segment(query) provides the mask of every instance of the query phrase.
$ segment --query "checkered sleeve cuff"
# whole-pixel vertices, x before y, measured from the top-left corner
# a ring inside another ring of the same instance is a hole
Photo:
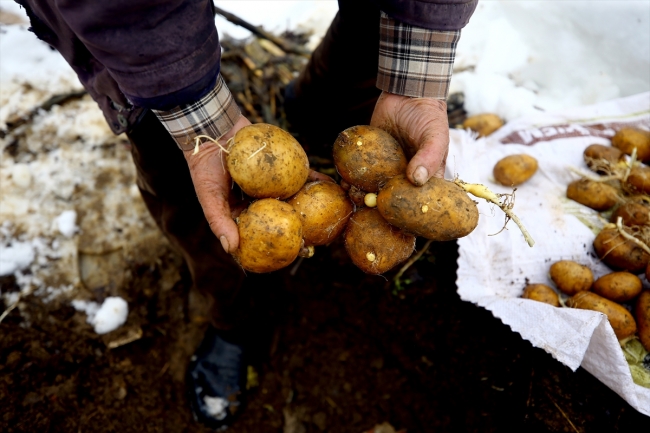
[[[399,22],[389,17],[386,13],[382,12],[380,22],[379,64],[378,68],[377,87],[384,91],[401,95],[415,97],[427,97],[439,99],[446,99],[448,94],[457,43],[460,37],[460,31],[440,31],[421,28]]]
[[[152,110],[160,121],[177,143],[180,149],[185,151],[193,149],[195,144],[194,140],[197,135],[206,135],[217,140],[228,132],[234,125],[241,115],[241,111],[235,102],[221,75],[219,75],[214,88],[199,100],[193,103],[180,106],[168,111]]]

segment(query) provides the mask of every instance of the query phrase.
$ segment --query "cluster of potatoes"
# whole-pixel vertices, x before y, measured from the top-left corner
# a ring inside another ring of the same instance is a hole
[[[645,349],[650,351],[650,290],[643,290],[642,280],[635,274],[625,271],[614,271],[595,280],[592,272],[589,268],[574,261],[564,260],[553,263],[550,268],[550,276],[558,291],[569,297],[562,303],[560,297],[554,289],[544,284],[529,284],[525,287],[522,297],[559,307],[563,304],[569,307],[597,311],[606,315],[617,337],[623,343],[637,334]],[[646,279],[650,279],[650,265],[646,270]],[[624,305],[633,306],[634,316]]]
[[[300,255],[308,257],[313,253],[313,247],[330,243],[344,231],[346,249],[354,264],[368,274],[382,274],[408,259],[414,253],[416,236],[438,241],[452,240],[469,234],[478,224],[478,211],[475,203],[462,188],[452,182],[433,178],[420,188],[412,185],[405,176],[407,159],[399,143],[389,134],[381,129],[369,126],[354,126],[340,133],[333,147],[333,157],[338,172],[345,182],[346,190],[334,183],[325,181],[307,182],[309,171],[308,159],[299,143],[287,132],[269,124],[255,124],[243,128],[235,135],[228,150],[227,167],[232,178],[246,194],[256,199],[236,220],[240,236],[240,246],[232,255],[243,268],[252,272],[270,272],[287,266]]]
[[[551,265],[550,276],[559,291],[570,297],[565,303],[569,307],[599,311],[606,314],[619,340],[625,341],[637,334],[645,349],[650,351],[650,290],[643,290],[641,280],[637,275],[645,272],[645,278],[650,282],[650,249],[647,244],[650,239],[650,168],[644,163],[650,162],[650,133],[639,129],[623,128],[612,137],[612,146],[590,145],[583,153],[585,163],[596,174],[583,177],[569,184],[566,193],[567,197],[600,212],[602,217],[611,220],[595,237],[593,246],[598,257],[614,271],[594,281],[592,273],[587,267],[571,261],[561,261]],[[532,284],[525,288],[523,297],[559,306],[560,300],[557,293],[551,288],[542,284]],[[634,311],[633,315],[625,306]]]

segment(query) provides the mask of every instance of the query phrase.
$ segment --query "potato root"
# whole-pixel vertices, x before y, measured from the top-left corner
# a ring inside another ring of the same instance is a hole
[[[617,189],[606,183],[593,181],[588,179],[580,179],[570,183],[567,188],[566,197],[595,210],[602,211],[608,210],[613,207],[619,200]]]
[[[634,274],[638,274],[644,271],[650,261],[650,255],[639,245],[633,241],[625,238],[620,234],[617,228],[604,228],[596,237],[593,243],[594,249],[600,259],[609,266],[616,270],[626,270]]]
[[[466,236],[474,230],[478,223],[478,210],[476,204],[461,187],[452,182],[432,177],[427,183],[420,187],[416,187],[408,181],[404,175],[400,175],[389,180],[379,193],[377,200],[377,207],[382,216],[391,224],[400,228],[410,233],[436,241],[444,241],[451,240]]]
[[[544,284],[528,284],[525,288],[521,297],[527,299],[535,300],[536,301],[546,303],[553,306],[558,307],[560,306],[559,297],[557,293],[550,287]]]
[[[504,121],[495,114],[485,113],[468,117],[463,123],[462,125],[464,129],[469,129],[475,132],[477,132],[479,137],[484,137],[491,134],[503,126]]]
[[[238,218],[238,227],[240,239],[239,248],[232,254],[236,261],[246,270],[257,273],[264,273],[274,271],[287,266],[294,261],[301,249],[303,236],[302,225],[298,213],[290,204],[271,198],[259,200],[251,204]]]
[[[622,306],[616,303],[591,292],[579,292],[567,300],[567,304],[569,307],[588,310],[597,311],[606,315],[618,339],[621,340],[633,336],[637,328],[634,318],[630,312]]]
[[[635,147],[637,150],[637,159],[645,162],[650,160],[650,132],[636,128],[621,128],[612,138],[612,145],[628,155],[631,155]]]
[[[353,205],[346,193],[340,186],[332,182],[324,181],[316,181],[305,184],[301,190],[286,201],[291,204],[298,213],[303,227],[303,236],[306,246],[314,245],[315,246],[328,244],[336,238],[345,228],[347,222],[353,211]]]
[[[642,289],[642,281],[635,275],[628,272],[614,272],[609,274],[602,276],[595,281],[592,288],[593,292],[605,298],[619,303],[628,301],[638,296]]]
[[[376,275],[384,273],[406,260],[414,253],[416,237],[407,234],[386,222],[375,208],[361,208],[354,213],[349,222],[345,234],[345,247],[354,264],[366,273]]]
[[[592,271],[588,267],[571,260],[562,260],[551,265],[550,270],[550,276],[553,281],[559,290],[566,294],[571,296],[582,291],[588,291],[592,286],[594,279]]]
[[[640,294],[640,295],[636,302],[635,309],[635,316],[638,328],[638,335],[642,344],[646,350],[650,351],[650,290],[646,290]]]
[[[493,168],[493,174],[496,181],[502,185],[507,186],[516,186],[522,184],[534,175],[538,168],[538,162],[534,157],[524,154],[517,154],[515,155],[510,155],[498,161]]]
[[[247,126],[238,131],[234,138],[227,157],[227,168],[233,179],[245,193],[254,198],[274,198],[285,199],[296,193],[306,183],[309,172],[309,164],[307,156],[302,147],[289,133],[276,126],[261,123]]]
[[[399,144],[390,134],[379,128],[361,125],[349,128],[340,133],[333,146],[333,158],[337,171],[346,182],[366,192],[378,192],[380,186],[393,176],[402,174],[406,171],[407,163],[406,157],[402,148]]]

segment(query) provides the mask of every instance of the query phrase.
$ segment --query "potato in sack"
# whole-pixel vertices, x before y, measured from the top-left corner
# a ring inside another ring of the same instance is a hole
[[[617,189],[610,185],[603,182],[599,182],[587,179],[580,179],[570,183],[567,188],[566,197],[571,199],[592,209],[599,211],[604,211],[611,208],[620,201]]]
[[[650,132],[636,128],[629,127],[620,129],[612,138],[612,145],[628,155],[631,155],[636,148],[637,159],[643,161],[650,161]]]
[[[553,306],[558,307],[560,306],[559,297],[557,293],[550,287],[544,284],[528,284],[525,288],[521,297],[527,299],[535,300],[536,301],[546,303]]]
[[[349,219],[353,212],[354,206],[343,189],[335,183],[327,181],[316,181],[305,184],[298,193],[286,201],[297,210],[303,229],[303,236],[306,246],[315,246],[329,244],[344,230]]]
[[[274,198],[285,199],[296,193],[306,183],[309,173],[309,164],[307,156],[302,147],[289,133],[276,126],[262,123],[245,126],[236,133],[228,150],[227,163],[227,168],[232,178],[247,195],[256,198]]]
[[[493,169],[493,175],[496,181],[502,185],[511,187],[519,185],[525,182],[534,175],[538,168],[537,160],[532,156],[524,154],[515,154],[503,158],[496,163]]]
[[[462,125],[464,129],[469,129],[475,132],[477,132],[479,137],[484,137],[490,135],[501,127],[505,122],[495,114],[489,113],[484,113],[482,114],[474,115],[467,118]]]
[[[390,179],[380,191],[377,198],[377,207],[382,216],[391,224],[415,235],[436,241],[446,241],[461,238],[472,232],[477,225],[479,216],[476,204],[468,195],[465,190],[453,182],[433,177],[422,186],[413,186],[403,174]]]
[[[623,237],[617,228],[603,228],[596,237],[593,243],[594,249],[599,258],[610,267],[616,270],[625,270],[635,274],[638,274],[644,271],[650,262],[650,256],[639,243],[635,241],[629,229],[625,228],[624,231],[630,237]]]
[[[588,267],[571,260],[563,260],[553,263],[550,268],[550,276],[553,281],[559,290],[570,296],[582,291],[588,291],[592,286],[594,279],[592,271]]]
[[[638,276],[631,273],[622,271],[623,272],[615,272],[602,276],[595,281],[592,288],[593,292],[612,301],[619,302],[626,302],[632,300],[642,292],[642,283]]]
[[[379,128],[370,126],[361,125],[349,128],[340,133],[333,146],[333,156],[335,165],[338,172],[345,181],[363,191],[376,193],[385,182],[394,176],[405,173],[407,165],[406,157],[402,148],[399,144],[390,134]]]
[[[638,327],[638,335],[642,344],[646,350],[650,351],[650,290],[644,290],[636,301],[635,310],[635,316]]]
[[[300,252],[303,241],[302,225],[298,213],[290,204],[271,198],[255,201],[238,217],[237,221],[240,239],[239,248],[232,254],[236,261],[246,270],[257,273],[264,273],[278,270],[291,264]]]
[[[384,273],[406,260],[414,253],[416,238],[391,225],[382,217],[377,209],[365,207],[356,211],[350,219],[345,232],[345,247],[354,264],[366,273],[375,275]]]

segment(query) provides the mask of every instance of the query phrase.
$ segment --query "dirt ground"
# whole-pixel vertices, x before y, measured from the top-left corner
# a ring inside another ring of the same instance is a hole
[[[455,290],[456,242],[438,243],[406,275],[414,282],[396,295],[383,278],[364,275],[349,262],[341,246],[319,247],[315,258],[304,260],[292,276],[290,267],[263,288],[275,324],[273,338],[259,374],[259,386],[252,390],[247,408],[229,432],[238,433],[364,432],[383,422],[410,432],[489,432],[512,431],[541,432],[650,432],[650,418],[641,415],[583,369],[573,373],[542,350],[533,347],[482,308],[460,300]],[[193,420],[186,403],[183,377],[188,359],[200,340],[205,321],[194,295],[190,295],[188,276],[175,252],[165,251],[157,266],[130,263],[133,277],[125,294],[130,306],[129,322],[121,329],[100,337],[85,322],[85,316],[66,304],[44,304],[26,299],[22,314],[30,318],[30,327],[15,309],[0,326],[0,432],[204,432]],[[106,343],[135,328],[142,330],[142,338],[111,350]],[[174,285],[165,284],[166,269],[179,267],[182,278]],[[11,278],[0,280],[4,290],[11,287]]]

